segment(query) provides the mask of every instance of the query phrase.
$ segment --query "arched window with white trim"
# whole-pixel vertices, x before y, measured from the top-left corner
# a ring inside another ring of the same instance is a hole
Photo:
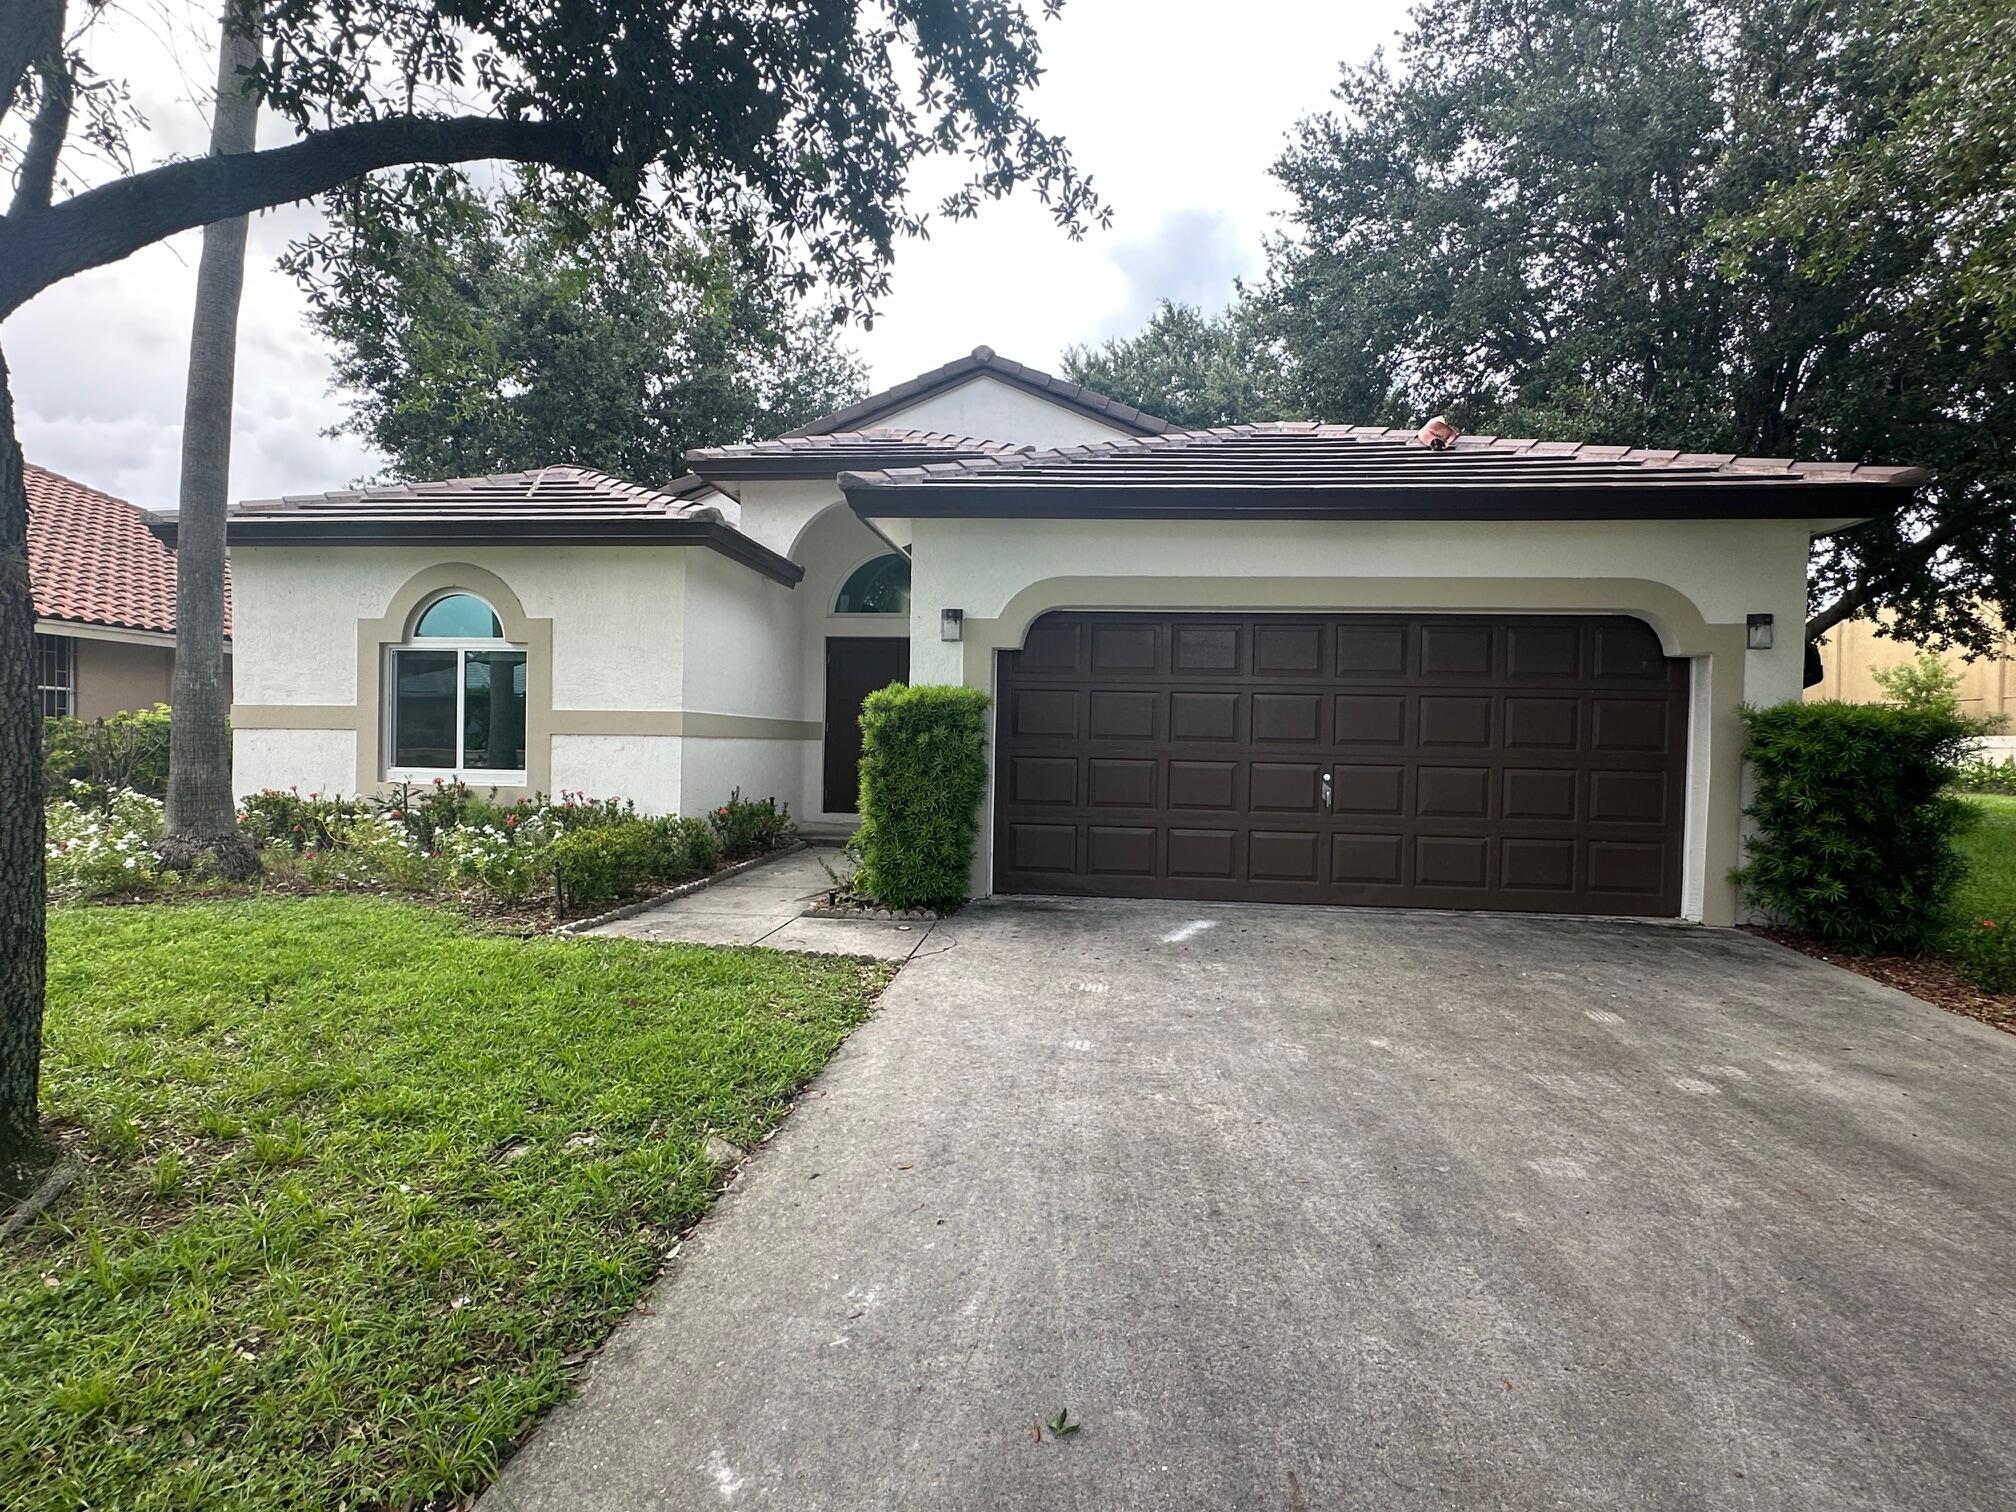
[[[834,615],[909,615],[911,572],[909,559],[900,553],[891,552],[874,558],[854,570],[847,578],[835,600],[833,611]]]
[[[394,781],[458,776],[501,786],[525,781],[527,681],[526,649],[507,640],[500,617],[485,599],[460,589],[435,595],[415,612],[405,642],[389,649],[390,776]]]

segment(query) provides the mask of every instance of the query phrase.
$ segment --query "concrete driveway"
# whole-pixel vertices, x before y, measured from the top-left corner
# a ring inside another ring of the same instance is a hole
[[[485,1507],[580,1512],[651,1508],[907,1509],[1754,1508],[2009,1508],[2016,1498],[2016,1039],[1743,934],[1625,923],[1203,905],[1016,901],[978,905],[942,927],[682,1255],[592,1369],[584,1390],[507,1468]],[[1085,1427],[1059,1442],[1031,1425],[1062,1405]]]

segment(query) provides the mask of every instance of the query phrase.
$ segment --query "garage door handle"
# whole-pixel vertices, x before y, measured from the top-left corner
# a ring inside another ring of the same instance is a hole
[[[1321,783],[1321,806],[1326,813],[1333,809],[1333,774],[1327,771],[1322,774]]]

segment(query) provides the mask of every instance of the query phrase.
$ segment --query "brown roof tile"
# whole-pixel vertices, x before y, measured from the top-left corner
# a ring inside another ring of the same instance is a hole
[[[134,505],[32,464],[24,465],[28,510],[28,545],[33,603],[37,618],[172,635],[175,629],[176,565],[174,554],[150,531],[151,517]],[[230,628],[229,580],[227,574],[225,612],[226,635]]]
[[[691,473],[662,488],[645,488],[597,471],[570,465],[488,476],[387,485],[240,503],[230,511],[226,540],[236,545],[420,544],[586,544],[631,542],[705,545],[782,582],[795,583],[803,574],[796,564],[723,523],[722,512],[707,501],[714,491],[707,481]],[[156,526],[172,543],[173,521]]]
[[[1029,512],[1041,504],[1066,513],[1380,514],[1385,517],[1546,518],[1555,510],[1589,516],[1754,514],[1817,516],[1889,508],[1877,490],[1905,490],[1927,480],[1917,468],[1689,454],[1676,451],[1467,435],[1445,450],[1429,450],[1407,430],[1291,422],[1228,427],[841,475],[844,492],[863,513],[900,515],[931,500],[933,512],[976,512],[997,503],[1006,512]]]

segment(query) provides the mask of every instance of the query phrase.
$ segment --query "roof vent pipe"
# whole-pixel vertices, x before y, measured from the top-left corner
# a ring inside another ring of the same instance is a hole
[[[1444,416],[1438,415],[1429,420],[1417,434],[1417,440],[1427,448],[1433,450],[1449,449],[1461,434]]]

